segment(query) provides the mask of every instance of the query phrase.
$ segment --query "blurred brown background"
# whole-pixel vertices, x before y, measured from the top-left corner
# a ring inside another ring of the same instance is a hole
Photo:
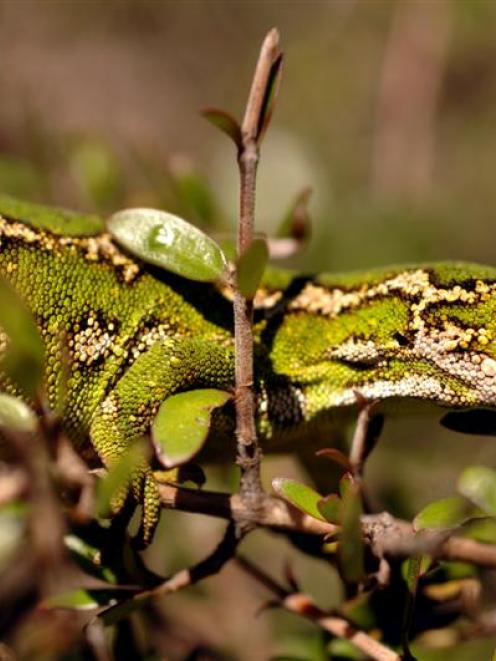
[[[496,216],[496,2],[474,0],[278,2],[145,2],[16,0],[0,2],[0,190],[32,199],[105,212],[140,204],[169,208],[217,230],[232,228],[236,207],[236,171],[232,146],[199,115],[199,109],[213,105],[241,114],[261,38],[272,25],[279,28],[286,57],[283,84],[273,123],[261,154],[258,229],[274,230],[294,195],[306,184],[313,186],[314,242],[295,264],[307,270],[352,269],[391,262],[460,259],[495,263],[493,241]],[[411,516],[428,501],[454,492],[458,472],[470,462],[496,466],[496,445],[492,439],[466,437],[440,430],[436,420],[410,419],[387,423],[384,440],[371,459],[367,479],[377,504],[401,516]],[[230,569],[195,592],[170,598],[164,606],[172,620],[189,620],[184,635],[177,624],[178,639],[194,633],[208,644],[218,645],[229,658],[258,659],[289,652],[307,659],[325,659],[318,637],[309,626],[283,614],[252,616],[264,593]],[[305,586],[330,606],[339,600],[325,567],[296,553],[281,541],[259,532],[248,545],[256,557],[277,571],[285,557],[292,555]],[[215,543],[217,524],[197,516],[188,536],[165,556],[160,545],[150,551],[150,561],[162,572],[192,561]],[[183,538],[185,516],[171,513],[163,526],[162,539]],[[297,471],[293,465],[267,462],[267,476]],[[451,659],[482,658],[466,647],[450,653]]]

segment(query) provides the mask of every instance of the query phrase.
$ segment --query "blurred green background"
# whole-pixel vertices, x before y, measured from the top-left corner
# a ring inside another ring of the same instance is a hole
[[[155,206],[175,211],[213,231],[231,231],[236,213],[237,174],[232,146],[199,115],[199,109],[213,105],[241,115],[261,40],[271,26],[279,27],[286,59],[283,84],[271,129],[263,146],[259,177],[258,230],[274,231],[295,194],[308,184],[312,186],[313,241],[292,265],[311,271],[353,269],[389,263],[458,258],[495,264],[493,245],[496,191],[496,2],[475,0],[377,1],[372,0],[247,2],[49,1],[0,1],[0,190],[25,198],[105,213],[129,206]],[[253,615],[265,593],[230,568],[192,593],[168,598],[163,607],[175,626],[179,647],[191,637],[238,659],[264,659],[288,652],[303,659],[325,659],[319,635],[310,627],[285,614]],[[468,464],[496,465],[496,442],[441,430],[435,419],[388,420],[383,441],[372,456],[366,477],[374,504],[399,516],[411,517],[427,502],[454,492],[457,474]],[[163,573],[197,559],[215,544],[220,526],[212,520],[170,513],[148,558]],[[338,603],[337,585],[324,564],[300,556],[283,541],[260,531],[246,544],[254,555],[277,574],[285,558],[292,557],[303,584],[327,606]],[[267,461],[265,469],[267,484],[273,474],[298,474],[298,468],[287,460]],[[484,658],[464,646],[451,659]],[[171,551],[170,538],[179,540]]]

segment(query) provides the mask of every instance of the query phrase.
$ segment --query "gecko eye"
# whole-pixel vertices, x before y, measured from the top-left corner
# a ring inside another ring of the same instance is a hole
[[[398,342],[399,346],[404,347],[408,345],[409,341],[407,337],[401,333],[400,332],[396,332],[393,337]]]

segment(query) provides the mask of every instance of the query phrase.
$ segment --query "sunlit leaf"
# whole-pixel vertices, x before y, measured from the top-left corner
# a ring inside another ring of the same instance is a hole
[[[496,471],[490,468],[483,466],[473,466],[464,470],[458,481],[458,488],[459,492],[491,516],[496,516]]]
[[[199,389],[180,393],[167,398],[162,404],[152,425],[152,438],[159,460],[167,469],[185,463],[194,457],[202,447],[208,435],[213,411],[222,406],[232,397],[230,393],[214,389]]]
[[[34,227],[47,230],[57,235],[76,236],[88,236],[98,234],[104,230],[103,220],[98,215],[80,213],[60,208],[56,208],[20,200],[7,195],[0,195],[0,214],[10,219],[19,220]]]
[[[463,528],[462,532],[463,536],[488,544],[496,544],[496,518],[486,518],[484,519],[473,519]]]
[[[80,588],[62,593],[53,595],[45,599],[40,605],[41,608],[48,609],[89,610],[96,609],[105,606],[109,606],[117,603],[129,595],[129,591],[121,589],[90,589]]]
[[[96,494],[96,503],[98,516],[103,517],[109,516],[112,510],[111,506],[112,500],[116,493],[126,488],[130,481],[132,475],[138,465],[143,462],[146,455],[146,448],[143,442],[136,442],[119,459],[109,470],[107,475],[98,482]]]
[[[467,584],[467,578],[459,579],[446,581],[442,583],[435,583],[425,586],[423,593],[428,597],[438,602],[443,602],[450,601],[460,596],[464,588]]]
[[[338,495],[334,494],[330,494],[318,502],[318,509],[321,514],[328,522],[339,525],[341,521],[342,507],[342,502]]]
[[[213,281],[221,279],[226,267],[226,259],[218,244],[196,227],[175,215],[155,209],[138,208],[121,211],[111,216],[108,222],[108,228],[118,242],[136,256],[151,264],[153,264],[187,278],[200,281]]]
[[[117,578],[115,573],[111,568],[101,565],[101,550],[95,546],[90,544],[77,535],[72,534],[64,536],[64,544],[69,550],[72,558],[81,568],[84,572],[96,577],[109,583],[117,583]]]
[[[202,111],[202,115],[212,124],[218,128],[232,139],[238,149],[242,147],[242,140],[241,129],[239,123],[230,113],[219,109],[212,108],[208,108]]]
[[[272,482],[273,489],[278,495],[303,512],[317,519],[324,521],[326,520],[319,510],[318,504],[322,500],[322,496],[312,488],[306,485],[289,478],[275,478]]]
[[[427,529],[438,529],[455,528],[461,525],[473,516],[474,509],[466,499],[459,496],[452,496],[435,501],[430,503],[425,507],[421,511],[415,518],[413,522],[414,529],[418,530]]]
[[[241,255],[238,260],[236,265],[237,283],[239,289],[244,296],[249,299],[253,298],[258,288],[268,260],[268,250],[266,240],[258,238],[253,240],[249,246]]]
[[[362,506],[360,488],[351,482],[343,494],[341,512],[341,523],[342,529],[338,554],[343,577],[349,582],[355,583],[359,581],[363,578],[365,573],[364,566],[364,546],[361,527]]]
[[[477,566],[469,562],[453,561],[438,561],[437,563],[445,576],[451,580],[476,577],[478,574]]]
[[[6,333],[8,341],[6,354],[2,361],[2,370],[11,378],[13,382],[21,386],[26,393],[33,394],[40,383],[43,369],[44,346],[34,321],[31,315],[24,304],[13,290],[4,280],[0,279],[0,329]]]
[[[35,414],[23,401],[16,397],[4,393],[0,393],[0,427],[4,427],[12,431],[25,432],[34,432],[37,426],[37,419]]]

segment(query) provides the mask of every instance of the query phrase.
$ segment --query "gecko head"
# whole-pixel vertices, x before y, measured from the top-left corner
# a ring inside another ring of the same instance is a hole
[[[414,399],[452,408],[496,407],[496,289],[480,280],[464,287],[456,283],[449,287],[432,283],[432,274],[421,268],[394,275],[377,283],[346,290],[308,285],[293,302],[274,342],[273,361],[276,371],[282,372],[301,388],[315,410],[350,405],[356,402],[358,393],[369,400]]]

